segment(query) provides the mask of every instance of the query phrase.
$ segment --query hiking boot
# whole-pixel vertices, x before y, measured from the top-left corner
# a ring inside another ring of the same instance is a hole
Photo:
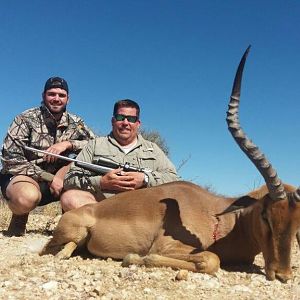
[[[8,229],[4,234],[4,235],[9,236],[15,236],[17,237],[22,236],[25,234],[26,230],[26,225],[28,218],[29,214],[19,215],[17,215],[13,214]]]

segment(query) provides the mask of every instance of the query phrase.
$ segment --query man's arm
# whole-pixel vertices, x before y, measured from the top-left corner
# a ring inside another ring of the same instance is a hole
[[[77,189],[81,189],[90,192],[94,194],[101,190],[100,183],[101,175],[94,173],[90,171],[77,166],[73,162],[70,168],[65,177],[64,184],[64,190]],[[93,159],[96,139],[91,139],[86,145],[78,155],[77,160],[89,163],[93,163]]]
[[[49,185],[51,193],[56,197],[60,197],[59,196],[63,188],[63,184],[65,175],[69,169],[71,165],[67,165],[58,170],[54,176],[53,177]]]
[[[29,161],[25,156],[24,149],[14,141],[13,137],[25,144],[28,144],[30,136],[30,130],[27,125],[27,123],[23,120],[22,116],[17,116],[12,123],[4,140],[4,143],[2,149],[2,163],[3,169],[5,173],[16,174],[20,174],[29,176],[36,180],[39,179],[43,171],[34,161]]]
[[[153,169],[151,173],[146,173],[149,177],[149,181],[147,186],[154,186],[169,182],[181,180],[177,173],[175,166],[173,164],[160,148],[155,144],[153,142],[153,153],[156,159],[155,160],[155,166]]]

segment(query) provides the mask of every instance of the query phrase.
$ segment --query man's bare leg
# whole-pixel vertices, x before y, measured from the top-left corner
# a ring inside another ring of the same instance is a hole
[[[29,212],[35,208],[41,199],[42,196],[40,190],[38,183],[30,177],[21,175],[12,178],[6,190],[6,194],[8,199],[8,205],[13,214],[10,223],[8,230],[5,234],[8,236],[21,236],[25,234],[28,217]]]
[[[94,203],[98,203],[95,197],[89,192],[75,189],[73,189],[63,192],[60,199],[62,208],[64,212],[66,212],[70,210],[78,208],[86,204]]]

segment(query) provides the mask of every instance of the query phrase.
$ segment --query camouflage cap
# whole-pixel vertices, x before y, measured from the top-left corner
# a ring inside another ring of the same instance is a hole
[[[68,87],[67,81],[60,77],[50,77],[46,82],[44,88],[44,92],[52,88],[59,88],[64,89],[67,93],[69,92]]]

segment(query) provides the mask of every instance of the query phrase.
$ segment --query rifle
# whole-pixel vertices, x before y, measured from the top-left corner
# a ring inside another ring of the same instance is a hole
[[[136,172],[149,173],[152,171],[147,168],[140,168],[132,166],[128,163],[123,164],[112,161],[106,158],[102,158],[98,159],[97,164],[94,164],[78,160],[74,158],[52,153],[47,151],[38,149],[24,145],[21,146],[26,150],[52,156],[66,161],[73,162],[77,166],[84,169],[100,174],[105,174],[115,169],[122,168],[124,172]],[[53,175],[44,171],[42,174],[42,178],[47,181],[52,181]]]

